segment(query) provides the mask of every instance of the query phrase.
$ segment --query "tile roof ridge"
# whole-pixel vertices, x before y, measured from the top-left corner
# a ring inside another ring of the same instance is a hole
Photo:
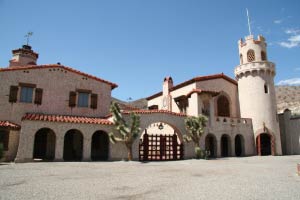
[[[44,64],[40,65],[33,65],[17,66],[2,68],[0,68],[0,72],[3,71],[10,71],[21,70],[28,69],[26,70],[35,69],[52,68],[58,67],[75,73],[83,76],[87,76],[89,78],[93,79],[97,81],[103,82],[107,84],[111,85],[112,89],[113,89],[119,86],[117,84],[103,79],[90,74],[85,73],[71,67],[59,64]]]

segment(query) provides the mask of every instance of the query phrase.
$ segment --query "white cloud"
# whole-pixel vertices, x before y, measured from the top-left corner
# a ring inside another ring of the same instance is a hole
[[[291,78],[293,79],[288,79],[279,81],[277,84],[278,85],[300,85],[300,78]]]
[[[287,34],[295,34],[293,35],[300,33],[300,30],[298,29],[286,29],[285,32]]]
[[[299,68],[295,68],[295,71],[300,71],[300,66]]]
[[[277,20],[274,20],[274,23],[276,24],[280,24],[284,21],[281,19]]]
[[[299,47],[300,45],[300,29],[287,29],[286,28],[285,33],[289,35],[289,39],[288,37],[287,41],[279,42],[278,44],[283,47],[288,48]]]

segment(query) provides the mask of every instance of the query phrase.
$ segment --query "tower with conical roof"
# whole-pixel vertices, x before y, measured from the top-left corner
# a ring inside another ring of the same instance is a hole
[[[235,76],[238,82],[238,86],[240,107],[241,117],[246,118],[252,118],[254,135],[257,153],[259,155],[282,155],[280,132],[276,106],[276,99],[274,83],[274,77],[276,73],[275,64],[268,61],[267,54],[267,45],[264,37],[260,35],[255,39],[251,34],[243,40],[242,39],[238,41],[240,64],[235,69]]]

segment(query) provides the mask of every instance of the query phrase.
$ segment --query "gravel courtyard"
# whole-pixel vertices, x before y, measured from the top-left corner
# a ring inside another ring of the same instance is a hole
[[[228,158],[212,160],[190,160],[166,162],[151,162],[147,163],[133,162],[82,162],[24,163],[26,164],[2,163],[0,166],[0,199],[187,199],[290,199],[300,199],[300,176],[297,177],[296,164],[300,162],[300,156],[286,156],[276,157],[269,156],[265,157]]]

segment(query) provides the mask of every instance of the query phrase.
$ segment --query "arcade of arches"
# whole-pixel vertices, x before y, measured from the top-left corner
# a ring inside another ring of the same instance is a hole
[[[42,160],[46,161],[50,161],[55,159],[56,137],[55,132],[48,128],[42,128],[36,132],[34,139],[33,158],[34,159]],[[82,133],[76,129],[71,129],[65,133],[64,137],[63,152],[63,157],[64,161],[81,161],[83,158],[83,142],[84,138]],[[91,146],[91,161],[103,161],[108,160],[109,156],[109,138],[107,133],[99,130],[94,133],[92,137]]]
[[[221,136],[220,145],[219,143],[220,148],[218,148],[218,144],[216,136],[210,133],[211,134],[207,134],[205,138],[205,150],[209,150],[211,159],[212,158],[216,158],[218,154],[217,155],[218,150],[221,156],[221,157],[236,156],[244,156],[245,154],[244,145],[245,147],[244,140],[244,139],[242,135],[238,134],[235,136],[233,141],[232,140],[230,136],[226,134],[224,134]],[[234,149],[232,150],[231,142],[235,142],[234,143]]]
[[[140,139],[139,152],[139,160],[174,160],[183,159],[184,151],[184,146],[181,135],[171,126],[165,123],[158,122],[150,125],[145,129]],[[244,145],[245,147],[243,135],[238,134],[232,137],[224,133],[218,140],[215,134],[210,133],[203,137],[205,150],[209,150],[211,158],[233,156],[245,156]],[[50,161],[55,159],[57,137],[55,132],[49,128],[41,128],[34,134],[33,155],[33,159],[39,160]],[[82,161],[84,150],[83,146],[85,138],[82,132],[76,129],[71,129],[64,133],[63,142],[63,161]],[[105,131],[97,130],[91,136],[90,147],[90,159],[93,161],[104,161],[109,159],[109,139],[108,135]],[[261,150],[261,155],[268,155],[271,151],[271,140],[269,134],[263,134],[260,136]]]

